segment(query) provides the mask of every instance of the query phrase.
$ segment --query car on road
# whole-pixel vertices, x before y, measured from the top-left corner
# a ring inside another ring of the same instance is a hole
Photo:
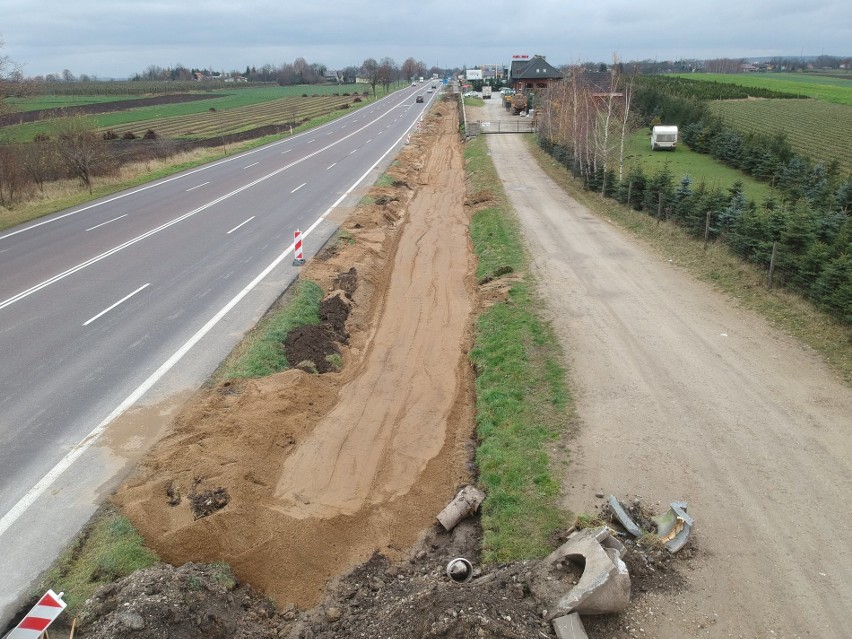
[[[423,103],[424,101],[424,96],[422,95],[418,95],[416,98],[416,103]]]

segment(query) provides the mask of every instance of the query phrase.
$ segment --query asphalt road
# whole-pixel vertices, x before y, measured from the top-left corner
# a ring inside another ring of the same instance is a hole
[[[317,129],[0,233],[0,540],[0,572],[5,578],[0,597],[0,625],[9,618],[32,583],[82,526],[131,465],[159,434],[158,427],[186,394],[199,386],[226,354],[298,274],[292,256],[293,230],[301,228],[308,259],[336,230],[336,219],[358,200],[360,187],[369,186],[393,157],[437,93],[427,93],[427,83],[401,91]],[[146,409],[161,419],[127,421],[127,416]],[[427,100],[421,104],[413,98],[421,93]]]

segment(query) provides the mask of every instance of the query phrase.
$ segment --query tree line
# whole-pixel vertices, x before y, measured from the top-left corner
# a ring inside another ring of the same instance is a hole
[[[782,283],[797,290],[848,325],[852,319],[852,177],[840,174],[835,163],[825,166],[795,152],[783,137],[738,133],[710,114],[705,101],[690,94],[691,86],[679,94],[681,83],[668,84],[621,73],[615,67],[603,78],[591,78],[581,70],[543,94],[539,102],[539,145],[583,181],[583,186],[657,218],[674,222],[696,236],[723,243],[744,259],[768,269],[775,246],[778,272]],[[686,145],[774,185],[780,195],[759,203],[746,199],[740,182],[727,190],[694,181],[687,175],[677,180],[668,165],[650,176],[637,164],[625,168],[624,145],[626,135],[657,122],[680,125]]]

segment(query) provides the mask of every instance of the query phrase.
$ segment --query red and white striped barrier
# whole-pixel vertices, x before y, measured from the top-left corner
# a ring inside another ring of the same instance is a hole
[[[29,612],[19,624],[7,635],[5,639],[38,639],[65,608],[66,604],[61,598],[64,593],[55,594],[51,589],[47,592]]]
[[[303,256],[301,234],[300,230],[296,229],[294,233],[294,255],[293,266],[300,266],[305,264],[305,260]]]

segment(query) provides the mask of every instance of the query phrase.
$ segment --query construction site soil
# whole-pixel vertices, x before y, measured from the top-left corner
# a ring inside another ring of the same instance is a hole
[[[481,566],[479,517],[468,518],[448,534],[436,522],[436,514],[474,475],[474,377],[468,359],[474,314],[508,286],[499,280],[476,285],[467,226],[471,213],[491,200],[481,193],[467,197],[455,102],[439,102],[387,172],[394,185],[371,188],[367,202],[342,222],[344,236],[307,263],[302,276],[324,286],[323,323],[288,340],[287,357],[297,368],[257,380],[223,382],[198,394],[181,412],[172,429],[113,498],[165,563],[136,573],[99,591],[81,610],[76,638],[216,638],[447,637],[554,638],[546,613],[553,591],[536,586],[540,566],[534,561],[495,566]],[[626,613],[585,619],[591,636],[617,639],[642,635],[630,612],[650,594],[661,596],[681,583],[678,564],[696,548],[692,546],[678,555],[631,546],[625,558],[633,578],[634,603]],[[458,584],[447,577],[446,564],[455,557],[469,558],[475,567],[473,581]],[[560,576],[566,591],[578,581],[582,566]],[[553,534],[554,548],[565,540],[567,530]]]

